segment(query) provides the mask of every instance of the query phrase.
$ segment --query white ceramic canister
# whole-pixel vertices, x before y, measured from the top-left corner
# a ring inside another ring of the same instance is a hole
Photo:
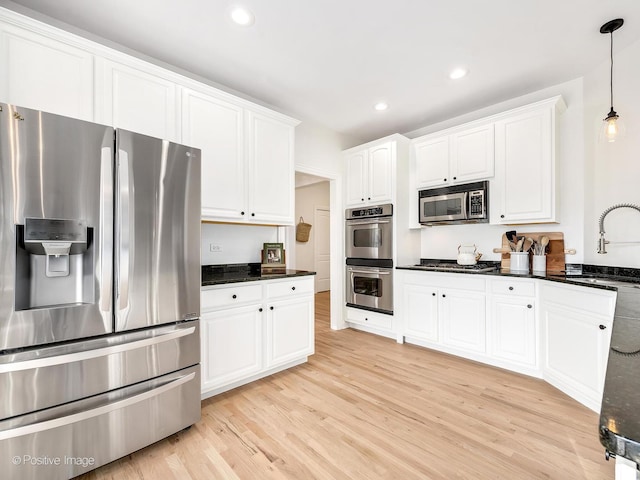
[[[536,274],[542,275],[546,274],[546,255],[533,255],[532,266],[533,273]]]
[[[529,252],[510,252],[510,271],[516,273],[529,273]]]

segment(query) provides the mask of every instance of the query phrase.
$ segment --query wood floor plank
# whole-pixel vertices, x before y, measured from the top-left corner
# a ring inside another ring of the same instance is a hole
[[[353,330],[332,331],[329,327],[329,293],[316,294],[316,352],[307,363],[203,401],[202,418],[194,427],[78,478],[89,480],[115,479],[138,480],[154,478],[243,480],[256,479],[282,480],[441,479],[505,480],[572,479],[604,480],[614,478],[614,463],[604,461],[604,451],[598,440],[598,416],[545,382],[417,346],[398,344],[393,340]]]

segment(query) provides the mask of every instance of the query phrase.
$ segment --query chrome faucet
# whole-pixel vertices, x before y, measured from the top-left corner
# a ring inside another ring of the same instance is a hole
[[[600,236],[598,244],[598,254],[607,254],[605,246],[610,242],[605,239],[604,220],[607,214],[616,209],[621,208],[631,208],[636,210],[640,212],[640,206],[634,204],[630,204],[617,204],[610,207],[605,210],[601,215],[599,219],[599,230]]]

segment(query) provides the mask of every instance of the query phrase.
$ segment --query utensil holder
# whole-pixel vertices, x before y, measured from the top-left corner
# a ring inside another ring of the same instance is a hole
[[[510,252],[510,271],[514,273],[529,273],[529,252]]]
[[[535,274],[542,274],[542,275],[546,274],[546,255],[533,255],[532,265],[532,269]]]

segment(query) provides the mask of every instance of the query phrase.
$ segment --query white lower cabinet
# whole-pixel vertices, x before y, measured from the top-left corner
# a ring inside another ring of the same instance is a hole
[[[347,318],[346,320],[349,326],[372,333],[391,338],[395,338],[394,327],[394,316],[357,308],[347,307]]]
[[[535,284],[533,280],[528,280],[508,279],[510,280],[489,280],[489,355],[498,364],[519,372],[539,376],[537,348],[538,347],[536,317]]]
[[[600,411],[615,305],[616,293],[612,291],[569,285],[542,285],[540,294],[542,309],[541,315],[543,343],[543,376],[545,380],[593,410]]]
[[[448,346],[474,352],[485,352],[486,348],[485,299],[485,293],[449,288],[439,291],[439,319],[442,329],[442,344]]]
[[[262,313],[260,312],[261,304],[248,306],[225,309],[217,312],[210,312],[202,315],[201,323],[202,363],[202,387],[204,391],[223,386],[251,376],[263,369],[263,328]]]
[[[397,312],[402,325],[402,335],[407,342],[421,345],[476,359],[476,354],[486,351],[486,304],[485,297],[486,283],[484,277],[477,277],[431,272],[414,272],[400,270],[398,275],[399,281],[398,290],[399,294]]]
[[[282,279],[220,285],[203,289],[201,293],[202,314],[201,329],[202,399],[211,396],[306,361],[308,356],[314,353],[314,313],[313,276],[305,276]]]
[[[599,411],[602,398],[616,299],[615,291],[538,279],[501,276],[485,276],[404,270],[400,269],[397,273],[397,320],[399,325],[398,338],[408,342],[442,351],[521,373],[541,378],[594,411]]]

